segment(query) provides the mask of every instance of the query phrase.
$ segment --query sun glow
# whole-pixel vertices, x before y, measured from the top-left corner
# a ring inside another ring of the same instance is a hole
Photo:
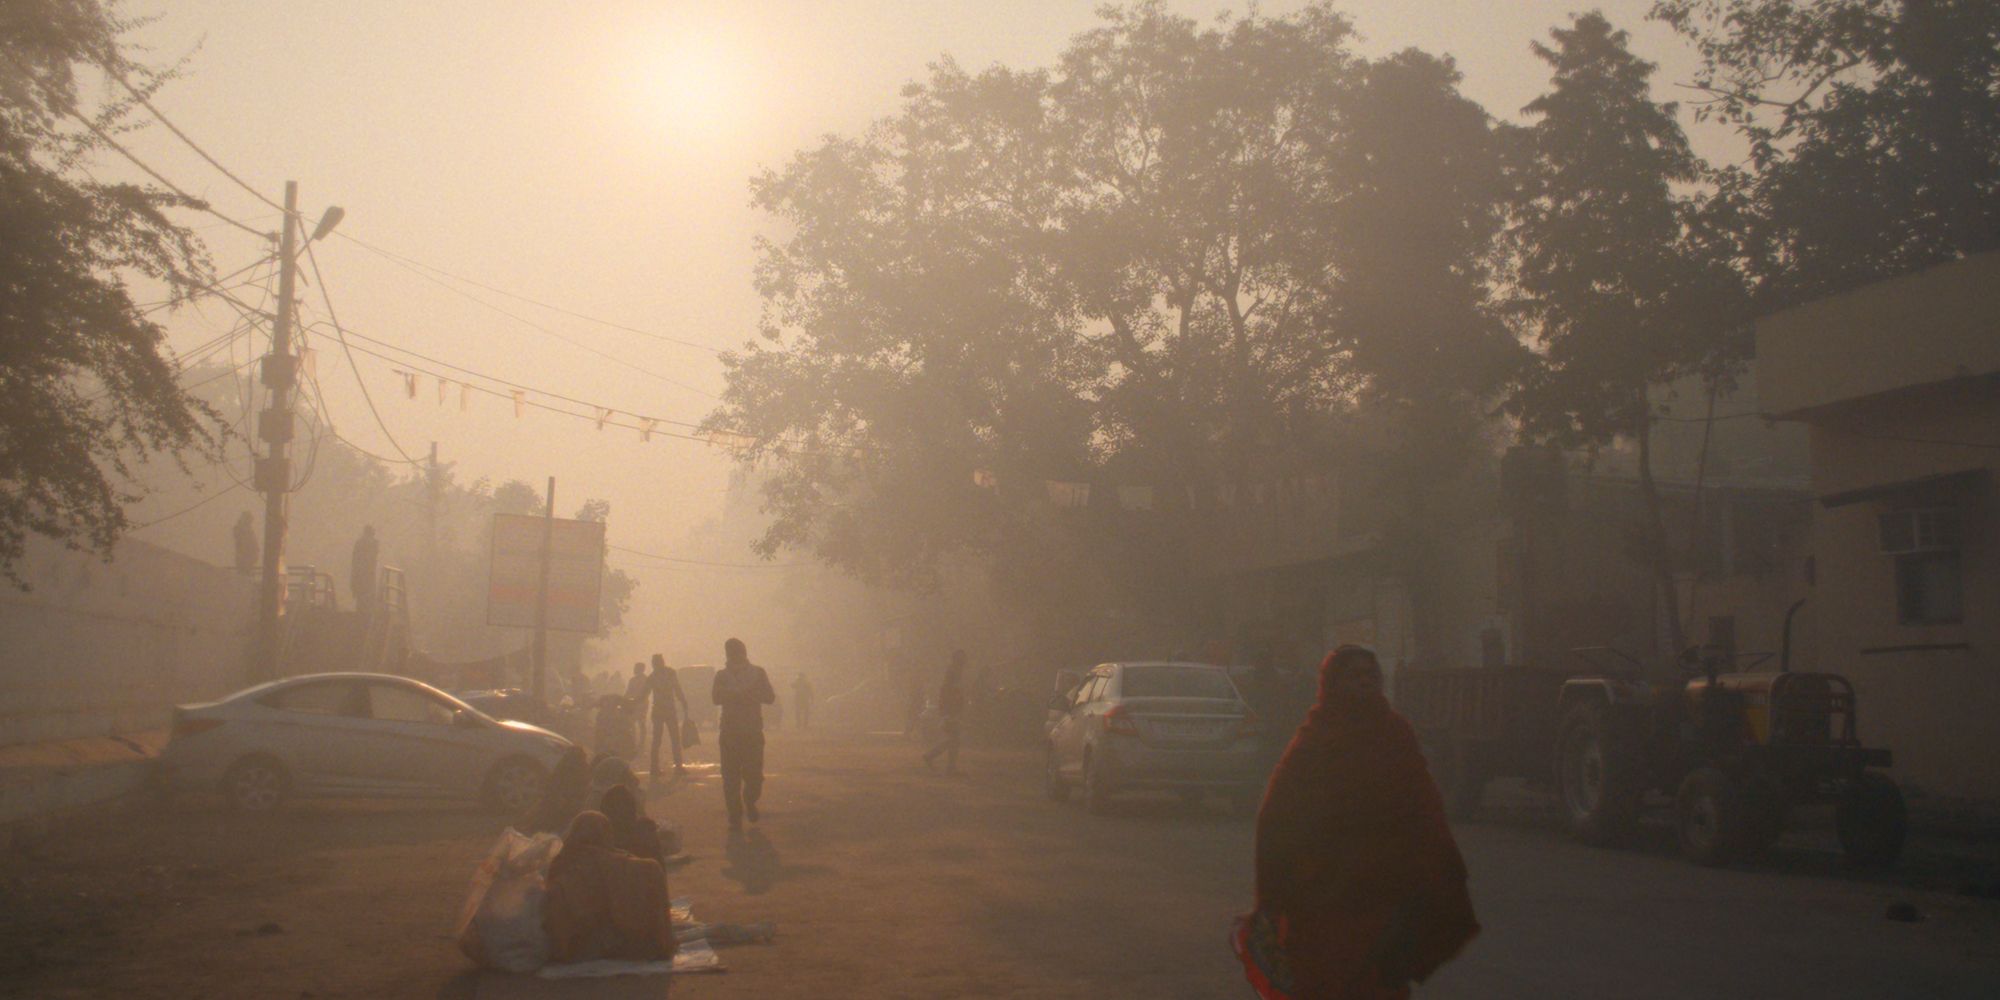
[[[683,35],[646,54],[636,85],[650,120],[662,123],[675,136],[706,139],[727,131],[750,112],[750,89],[745,54],[725,39],[716,35]]]

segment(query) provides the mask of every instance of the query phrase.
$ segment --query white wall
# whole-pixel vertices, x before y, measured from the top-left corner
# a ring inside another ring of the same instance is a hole
[[[256,604],[255,579],[140,541],[121,542],[113,561],[69,551],[39,539],[30,539],[25,559],[15,570],[32,588],[28,590],[0,581],[0,745],[106,735],[164,726],[173,704],[210,699],[244,686]]]

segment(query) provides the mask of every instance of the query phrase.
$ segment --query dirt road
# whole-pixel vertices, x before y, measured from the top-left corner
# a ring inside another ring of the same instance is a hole
[[[806,738],[788,732],[773,738],[766,817],[749,842],[727,848],[712,770],[654,790],[651,813],[683,824],[695,861],[672,876],[674,894],[691,895],[705,920],[777,920],[777,944],[726,949],[727,975],[557,984],[472,972],[449,936],[468,876],[501,826],[493,817],[457,809],[301,804],[273,817],[243,819],[189,806],[75,834],[33,856],[0,861],[0,995],[44,997],[992,997],[1226,997],[1247,995],[1223,940],[1229,918],[1247,905],[1251,825],[1215,804],[1194,810],[1174,800],[1135,800],[1106,818],[1047,802],[1024,755],[970,751],[964,779],[927,774],[910,747],[890,737]],[[1700,871],[1660,852],[1582,850],[1538,829],[1494,824],[1461,830],[1487,933],[1422,994],[1427,997],[1988,997],[2000,994],[2000,905],[1845,877],[1809,857],[1779,858],[1776,870]],[[1888,903],[1913,901],[1928,919],[1913,925],[1883,920]]]

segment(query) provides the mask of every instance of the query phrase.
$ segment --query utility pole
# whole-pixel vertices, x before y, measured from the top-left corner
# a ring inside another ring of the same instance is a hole
[[[284,602],[283,552],[287,531],[287,498],[291,486],[290,445],[294,435],[293,393],[297,383],[299,363],[291,344],[296,274],[295,247],[297,239],[297,182],[287,180],[279,251],[279,289],[270,351],[262,361],[261,380],[269,391],[269,400],[259,419],[259,437],[267,443],[266,453],[255,463],[254,486],[265,495],[265,530],[256,650],[252,679],[267,680],[279,675],[282,650],[281,616]]]
[[[540,552],[539,575],[532,654],[530,690],[534,704],[547,705],[545,680],[548,598],[554,513],[555,478],[551,475],[548,479],[542,543]]]

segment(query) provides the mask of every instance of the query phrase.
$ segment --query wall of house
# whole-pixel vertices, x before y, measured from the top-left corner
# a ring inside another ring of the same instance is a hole
[[[215,698],[244,685],[256,606],[256,580],[188,556],[127,539],[112,562],[30,538],[26,557],[16,569],[32,589],[25,591],[0,583],[0,745],[132,732],[165,725],[173,704]]]
[[[1824,495],[1911,482],[1930,476],[1975,472],[1971,481],[1923,496],[1891,495],[1819,510],[1814,535],[1816,570],[1813,625],[1824,669],[1847,674],[1857,687],[1863,739],[1895,750],[1897,777],[1921,791],[1953,799],[2000,802],[2000,650],[2000,504],[1996,504],[1996,483],[2000,483],[2000,394],[1961,385],[1843,408],[1812,428],[1816,487]],[[1905,624],[1899,620],[1895,557],[1880,552],[1878,517],[1900,503],[1949,504],[1961,511],[1963,622],[1949,625]]]

